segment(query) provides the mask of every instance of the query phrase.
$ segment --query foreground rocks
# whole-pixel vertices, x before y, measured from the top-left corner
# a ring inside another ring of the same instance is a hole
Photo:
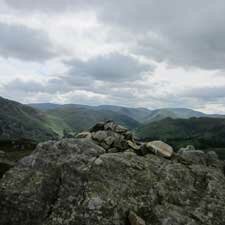
[[[131,225],[146,225],[145,221],[143,219],[136,215],[137,214],[131,211],[129,214],[128,218]]]
[[[83,134],[81,138],[60,140],[56,142],[52,141],[40,144],[30,156],[24,158],[12,169],[7,172],[0,182],[0,225],[125,225],[129,224],[134,225],[220,225],[225,224],[225,189],[224,162],[220,161],[213,152],[207,154],[192,150],[184,151],[177,154],[173,153],[173,157],[166,158],[160,154],[156,154],[148,149],[146,144],[135,142],[131,134],[124,128],[109,122],[109,124],[101,123],[92,128],[89,133]],[[197,160],[199,156],[202,160]]]
[[[80,138],[84,138],[93,140],[97,144],[103,147],[107,152],[111,153],[128,151],[135,152],[140,155],[143,155],[151,153],[158,155],[160,155],[164,157],[171,158],[173,154],[173,148],[167,144],[161,141],[154,141],[146,143],[140,143],[134,140],[132,133],[122,126],[116,124],[112,121],[108,121],[105,123],[102,122],[97,124],[92,128],[91,127],[90,132],[81,132],[75,137]]]
[[[82,138],[91,139],[97,144],[101,146],[108,152],[121,152],[126,150],[130,148],[134,150],[139,150],[140,147],[134,142],[134,139],[132,133],[126,128],[120,125],[116,124],[112,121],[107,121],[106,123],[100,122],[102,123],[97,123],[94,127],[90,129],[90,132],[83,132],[79,133],[76,137],[78,138]]]

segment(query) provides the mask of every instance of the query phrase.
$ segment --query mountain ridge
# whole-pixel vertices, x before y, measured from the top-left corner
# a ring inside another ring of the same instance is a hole
[[[157,121],[170,117],[176,119],[176,118],[187,119],[194,117],[201,117],[224,118],[225,116],[225,115],[219,114],[207,114],[193,109],[181,107],[175,108],[162,108],[151,110],[147,108],[143,107],[129,107],[113,105],[102,105],[94,106],[78,104],[66,104],[44,103],[35,103],[33,104],[28,104],[31,106],[35,108],[43,111],[47,111],[56,109],[71,108],[82,108],[98,110],[109,110],[111,111],[120,113],[130,117],[136,120],[141,123],[145,123]]]

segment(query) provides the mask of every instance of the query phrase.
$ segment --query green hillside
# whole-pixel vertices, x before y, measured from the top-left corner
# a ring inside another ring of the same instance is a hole
[[[199,149],[217,149],[225,158],[225,119],[221,118],[206,118],[201,118],[179,119],[175,119],[167,118],[162,120],[146,124],[141,126],[135,130],[136,135],[141,139],[150,140],[154,140],[159,139],[164,141],[172,145],[177,149],[178,149],[189,144],[195,145],[194,146]],[[221,152],[221,148],[223,149]]]
[[[81,109],[79,108],[101,111],[110,111],[118,113],[129,117],[140,122],[144,122],[145,118],[152,112],[146,108],[132,108],[120,106],[112,105],[106,105],[94,106],[75,104],[65,104],[63,105],[51,103],[37,103],[35,104],[30,104],[30,106],[39,110],[44,111],[63,109],[63,110],[68,109]]]
[[[142,123],[143,122],[144,122],[146,117],[150,115],[151,111],[149,109],[145,108],[132,108],[120,106],[110,105],[101,105],[96,107],[98,109],[104,110],[108,110],[122,114],[130,117]]]
[[[195,118],[209,116],[201,112],[190,109],[184,108],[164,108],[162,109],[158,109],[151,111],[149,115],[145,117],[144,121],[147,123],[157,121],[159,121],[166,118],[181,119],[188,119],[193,117],[197,117]]]
[[[49,117],[50,116],[56,118],[63,121],[63,123],[67,125],[67,128],[76,132],[89,129],[89,128],[95,124],[100,121],[113,120],[118,123],[125,126],[130,129],[136,128],[136,127],[140,125],[137,121],[125,115],[115,112],[107,110],[95,110],[88,108],[78,108],[70,107],[66,107],[47,111]]]
[[[50,127],[51,120],[43,113],[36,110],[28,106],[12,101],[5,99],[0,97],[0,141],[7,140],[13,140],[26,139],[38,142],[41,141],[52,139],[56,138],[57,136]]]

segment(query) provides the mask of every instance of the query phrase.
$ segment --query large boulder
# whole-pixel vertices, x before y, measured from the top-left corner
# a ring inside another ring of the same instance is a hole
[[[164,157],[170,158],[173,154],[173,148],[167,144],[161,141],[154,141],[146,143],[146,148],[156,154],[162,155]]]
[[[207,165],[207,156],[203,151],[199,150],[189,150],[187,151],[180,151],[178,152],[178,156],[179,156],[184,160],[190,163],[195,164],[200,164]]]
[[[179,151],[177,154],[178,161],[183,161],[183,163],[190,164],[197,164],[209,166],[221,168],[225,167],[224,166],[224,162],[219,160],[218,156],[214,151],[210,151],[206,153],[204,151],[198,150],[179,150]]]
[[[186,164],[176,158],[168,159],[151,153],[141,157],[133,152],[108,153],[93,140],[84,138],[85,139],[66,139],[55,142],[41,143],[31,155],[20,160],[17,165],[6,173],[0,182],[0,225],[126,225],[129,220],[131,224],[141,224],[162,225],[180,225],[184,224],[197,225],[220,225],[225,224],[225,177],[222,169],[204,164]]]

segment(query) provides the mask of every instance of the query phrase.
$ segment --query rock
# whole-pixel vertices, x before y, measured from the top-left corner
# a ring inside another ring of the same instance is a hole
[[[127,141],[126,141],[122,135],[119,136],[115,139],[113,147],[114,147],[121,151],[124,151],[129,148]]]
[[[92,138],[95,140],[99,142],[103,142],[105,138],[106,140],[107,136],[107,132],[105,131],[97,131],[96,133],[92,133]]]
[[[135,150],[140,150],[140,146],[139,146],[135,143],[129,140],[128,139],[127,143],[129,147]]]
[[[210,166],[216,167],[222,169],[222,171],[225,165],[225,162],[223,162],[220,160],[219,159],[219,158],[216,152],[212,151],[210,151],[206,153],[207,155],[207,165]]]
[[[116,125],[118,126],[115,126],[114,131],[118,133],[122,133],[122,134],[127,132],[128,130],[128,129],[120,125]]]
[[[109,148],[107,152],[110,153],[116,153],[120,151],[116,148],[110,148],[110,150]]]
[[[4,174],[4,173],[14,166],[15,166],[15,162],[5,159],[0,159],[0,179]]]
[[[134,141],[134,138],[132,132],[128,131],[127,132],[123,134],[124,138],[127,140]]]
[[[184,147],[179,149],[178,153],[181,153],[185,151],[191,150],[195,150],[195,147],[192,145],[187,145],[184,149]]]
[[[129,146],[127,142],[127,140],[133,140],[133,138],[132,133],[127,130],[128,129],[120,125],[118,125],[112,121],[108,121],[104,123],[99,123],[92,128],[90,129],[92,137],[93,141],[94,140],[101,146],[105,149],[108,150],[111,148],[117,148],[116,152],[121,151],[125,151]],[[133,147],[137,148],[138,147],[133,145]]]
[[[102,142],[98,144],[106,150],[110,149],[111,146],[104,142]]]
[[[106,123],[102,122],[100,122],[98,123],[91,128],[90,131],[91,132],[96,132],[102,130],[104,130],[104,124]]]
[[[184,160],[190,163],[194,164],[198,164],[207,165],[207,159],[208,161],[207,157],[208,158],[206,154],[203,151],[199,150],[189,150],[187,151],[183,151],[178,153],[178,157],[179,156]]]
[[[207,152],[207,155],[209,160],[218,161],[219,159],[217,153],[214,151],[211,151]]]
[[[135,153],[134,149],[130,148],[124,151],[126,153]]]
[[[5,156],[5,152],[1,150],[0,151],[0,157],[4,157]]]
[[[104,126],[104,130],[110,130],[115,132],[118,133],[122,134],[127,132],[128,130],[128,129],[120,125],[115,124],[113,121],[107,121]]]
[[[132,210],[129,214],[128,218],[130,223],[130,225],[146,225],[145,221],[143,219],[136,215],[136,212],[135,214]]]
[[[115,139],[115,137],[111,136],[109,136],[104,140],[107,145],[110,146],[114,143]]]
[[[78,134],[77,133],[76,138],[86,138],[90,139],[92,136],[90,132],[82,132]]]
[[[146,143],[146,148],[156,154],[159,154],[165,157],[170,158],[173,154],[173,148],[167,144],[161,141],[154,141]]]
[[[186,148],[186,150],[195,150],[195,147],[192,145],[187,145]]]
[[[116,124],[112,121],[107,121],[104,125],[104,130],[109,130],[114,131],[116,126]]]
[[[96,164],[94,165],[98,165],[98,166],[104,163],[103,162],[100,158],[97,158],[94,163]]]
[[[224,162],[219,160],[217,165],[223,165],[223,167],[217,167],[208,164],[210,158],[216,160],[214,153],[204,154],[205,163],[199,163],[198,157],[202,158],[202,153],[190,153],[193,151],[186,151],[184,155],[173,157],[169,160],[156,154],[137,155],[136,152],[142,152],[142,148],[149,151],[144,143],[139,151],[129,149],[122,150],[111,146],[107,151],[99,145],[97,141],[85,138],[77,139],[65,139],[58,141],[51,141],[39,144],[33,153],[19,161],[15,166],[5,173],[0,182],[0,225],[79,225],[83,224],[92,225],[120,225],[129,224],[174,225],[188,224],[193,225],[220,225],[225,224],[225,187]],[[107,137],[114,135],[112,130],[106,131]],[[128,142],[122,135],[116,134],[124,141]]]

